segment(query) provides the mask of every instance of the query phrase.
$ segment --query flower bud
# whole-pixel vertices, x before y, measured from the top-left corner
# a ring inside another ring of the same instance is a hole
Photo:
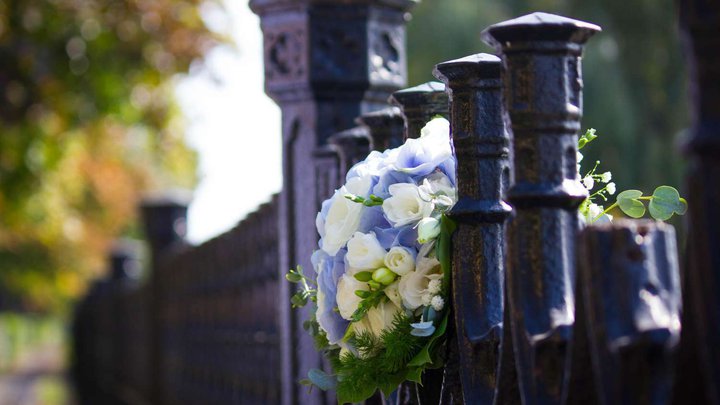
[[[372,277],[373,280],[384,285],[389,285],[393,283],[396,277],[396,274],[387,268],[381,267],[373,272]]]
[[[423,219],[419,222],[418,229],[418,243],[426,243],[435,238],[439,235],[440,231],[440,222],[436,219],[432,217],[428,217]]]

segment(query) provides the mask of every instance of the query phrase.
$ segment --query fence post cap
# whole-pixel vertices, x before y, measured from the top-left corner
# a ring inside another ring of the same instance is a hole
[[[502,67],[501,60],[498,56],[485,53],[478,53],[461,58],[440,63],[436,65],[433,71],[434,76],[448,85],[453,82],[458,81],[463,81],[470,78],[500,78]]]
[[[341,4],[377,6],[381,6],[404,11],[409,10],[417,4],[420,0],[335,0],[333,1],[323,0],[249,0],[249,8],[256,14],[261,15],[267,12],[288,10],[290,8],[296,8],[308,5],[328,5]]]
[[[141,200],[141,207],[144,209],[166,207],[175,207],[179,208],[188,206],[193,199],[193,195],[192,191],[184,189],[170,189],[166,190],[158,191],[147,193]]]
[[[581,44],[585,42],[595,33],[601,31],[601,27],[591,23],[548,13],[536,12],[489,26],[481,34],[482,39],[488,44],[497,48],[504,48],[509,47],[511,42],[518,41],[538,42],[543,41],[567,41]]]
[[[403,120],[401,111],[397,106],[393,106],[370,112],[363,114],[355,119],[355,122],[359,125],[364,125],[369,127],[382,126],[386,126],[394,123],[398,123],[402,124]]]

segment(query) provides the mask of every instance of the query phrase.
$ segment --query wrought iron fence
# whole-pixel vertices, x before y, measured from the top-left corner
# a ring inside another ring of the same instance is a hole
[[[486,28],[482,38],[495,47],[499,55],[479,54],[438,64],[433,74],[440,80],[400,91],[405,84],[404,17],[414,2],[407,0],[309,1],[253,0],[250,7],[261,16],[265,43],[266,91],[282,107],[284,190],[231,231],[195,248],[182,244],[186,204],[175,199],[148,202],[143,209],[153,266],[145,284],[122,275],[132,253],[118,252],[112,277],[98,282],[78,308],[74,330],[77,380],[82,403],[177,404],[181,403],[314,404],[335,402],[330,392],[308,391],[296,383],[309,369],[324,364],[301,326],[305,315],[290,310],[291,286],[278,276],[298,264],[310,270],[309,257],[316,243],[314,221],[320,202],[339,186],[347,169],[373,149],[384,150],[418,134],[420,125],[438,113],[450,119],[458,167],[459,200],[451,213],[459,226],[453,237],[453,324],[449,332],[447,367],[426,376],[423,386],[401,386],[401,403],[532,404],[627,404],[698,403],[720,404],[720,217],[720,85],[720,6],[700,0],[685,0],[678,4],[690,69],[694,121],[683,150],[688,161],[689,237],[687,261],[680,273],[673,227],[652,221],[624,222],[581,229],[576,212],[584,197],[576,169],[577,136],[582,112],[582,50],[599,26],[538,12]]]

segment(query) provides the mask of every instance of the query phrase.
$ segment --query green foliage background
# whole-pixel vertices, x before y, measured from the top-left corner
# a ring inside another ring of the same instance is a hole
[[[536,11],[549,12],[592,22],[601,26],[604,31],[589,40],[583,59],[584,85],[584,107],[583,128],[596,128],[601,140],[583,151],[585,166],[602,157],[602,169],[612,171],[619,189],[638,188],[649,194],[660,184],[680,186],[682,169],[676,143],[681,132],[688,124],[685,67],[681,53],[674,3],[669,0],[422,0],[412,12],[412,19],[408,25],[409,85],[415,85],[432,79],[431,70],[436,63],[480,52],[495,53],[479,39],[481,31],[491,24]]]
[[[183,143],[184,132],[173,97],[175,76],[184,72],[218,40],[205,26],[199,15],[200,0],[0,0],[0,308],[46,311],[62,311],[69,300],[81,294],[87,281],[96,276],[105,265],[104,258],[109,244],[117,236],[137,233],[136,206],[142,192],[155,188],[193,186],[195,174],[195,154]]]

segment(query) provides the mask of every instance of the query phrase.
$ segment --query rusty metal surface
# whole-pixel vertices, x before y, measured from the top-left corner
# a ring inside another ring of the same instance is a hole
[[[504,243],[505,223],[511,212],[511,207],[502,200],[510,182],[510,163],[509,159],[510,139],[503,120],[501,69],[501,60],[494,55],[478,54],[460,59],[441,63],[436,66],[434,75],[446,84],[450,101],[452,138],[458,162],[457,173],[458,201],[449,214],[459,225],[453,236],[453,304],[464,401],[468,403],[492,403],[495,397],[502,335],[504,289]]]
[[[508,233],[507,283],[519,383],[524,404],[561,404],[566,375],[567,349],[571,338],[574,319],[575,238],[578,227],[577,208],[587,195],[578,178],[576,167],[577,137],[582,109],[580,58],[584,42],[600,28],[588,23],[543,13],[535,13],[491,26],[483,32],[483,39],[501,52],[505,69],[505,104],[510,121],[513,140],[515,181],[507,196],[516,211]]]
[[[652,221],[626,221],[618,220],[614,224],[588,227],[581,233],[579,255],[581,287],[577,297],[585,303],[592,358],[596,381],[596,396],[598,404],[665,404],[670,402],[675,354],[680,337],[681,292],[674,230],[671,225]]]

